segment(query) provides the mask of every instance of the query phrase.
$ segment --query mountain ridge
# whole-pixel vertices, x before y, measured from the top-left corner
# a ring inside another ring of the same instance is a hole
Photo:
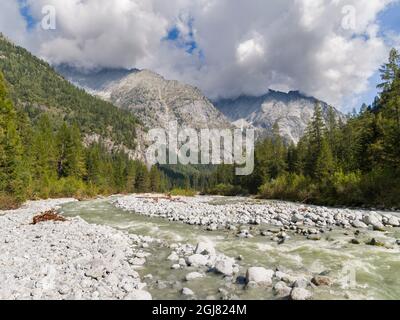
[[[222,113],[216,109],[210,100],[203,94],[199,88],[188,85],[175,80],[167,80],[162,76],[150,70],[145,69],[143,70],[133,69],[124,74],[120,72],[119,76],[112,79],[106,77],[102,80],[94,82],[90,79],[97,74],[83,74],[77,70],[74,72],[63,72],[62,67],[59,71],[65,75],[70,81],[84,88],[91,93],[124,109],[129,110],[148,128],[167,128],[170,122],[176,121],[180,127],[185,127],[199,129],[207,129],[232,128],[232,126]],[[104,71],[103,76],[111,71]]]
[[[214,105],[237,127],[244,128],[251,128],[256,130],[259,138],[270,134],[276,122],[279,126],[281,135],[289,142],[297,143],[304,134],[307,127],[312,118],[316,103],[320,104],[322,109],[325,120],[327,120],[329,108],[328,104],[316,98],[294,90],[286,93],[279,91],[269,90],[266,94],[258,96],[250,96],[242,95],[234,99],[222,99],[213,101]],[[338,120],[345,121],[345,117],[338,109],[333,108]]]
[[[236,98],[213,100],[207,98],[199,88],[188,85],[175,80],[168,80],[153,71],[145,69],[141,70],[137,69],[126,70],[122,69],[113,70],[109,69],[97,70],[91,73],[61,66],[58,69],[67,79],[91,93],[124,109],[128,109],[145,124],[146,128],[167,128],[170,121],[177,121],[180,126],[198,129],[207,128],[213,129],[220,128],[246,128],[255,129],[258,140],[272,133],[272,129],[275,123],[279,123],[281,135],[290,143],[297,143],[304,134],[307,127],[313,116],[315,104],[319,103],[322,107],[324,118],[327,119],[328,115],[329,105],[318,99],[296,90],[285,92],[270,90],[265,95],[255,96],[240,95]],[[341,112],[334,108],[338,120],[346,121],[345,117]]]

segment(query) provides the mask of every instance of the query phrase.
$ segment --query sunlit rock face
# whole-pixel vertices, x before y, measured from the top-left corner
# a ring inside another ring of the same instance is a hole
[[[149,70],[133,70],[129,71],[123,70],[103,70],[89,73],[81,72],[66,67],[62,67],[58,70],[72,82],[90,92],[122,108],[129,109],[139,118],[146,128],[168,128],[168,124],[173,121],[177,122],[179,126],[198,129],[208,128],[215,129],[232,127],[231,123],[214,106],[202,93],[199,89],[177,81],[167,80],[161,76]]]
[[[253,128],[257,130],[259,138],[271,134],[274,124],[278,123],[281,135],[289,142],[297,143],[304,134],[307,127],[313,116],[315,106],[318,102],[322,108],[324,117],[327,118],[329,107],[326,103],[305,95],[297,91],[292,91],[288,93],[274,91],[270,90],[267,94],[258,97],[246,96],[241,96],[236,99],[219,100],[214,102],[215,106],[236,126],[242,128]],[[345,120],[345,116],[334,108],[337,119]]]

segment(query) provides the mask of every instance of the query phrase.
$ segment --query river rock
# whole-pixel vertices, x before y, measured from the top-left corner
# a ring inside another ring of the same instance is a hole
[[[278,270],[278,271],[275,272],[275,278],[279,280],[280,281],[287,277],[288,276],[287,274],[283,272]]]
[[[182,267],[186,267],[187,265],[186,260],[184,258],[180,258],[178,261],[178,264]]]
[[[308,287],[310,283],[309,282],[306,278],[302,277],[298,278],[294,281],[293,286],[295,288],[302,288],[304,289]]]
[[[183,294],[181,295],[188,296],[194,296],[194,292],[190,289],[185,287],[186,288],[183,288],[181,292]]]
[[[308,240],[317,241],[321,240],[322,238],[320,234],[312,234],[307,237]]]
[[[359,220],[355,220],[352,222],[352,226],[355,228],[361,229],[365,229],[369,227],[363,222]]]
[[[377,240],[374,238],[372,239],[366,243],[367,245],[380,247],[384,247],[385,245],[386,244],[382,242]]]
[[[304,221],[304,216],[300,215],[302,214],[296,213],[292,216],[291,221],[294,223],[296,223]]]
[[[382,218],[376,214],[370,213],[371,214],[366,214],[363,219],[363,222],[368,225],[372,226],[374,229],[378,230],[382,230],[384,229],[384,225],[382,223]]]
[[[192,272],[188,274],[187,274],[185,278],[187,280],[185,281],[190,281],[195,280],[201,278],[205,277],[204,276],[204,274],[197,272]]]
[[[234,272],[233,267],[233,262],[227,259],[220,259],[222,260],[218,260],[215,264],[215,271],[226,276],[232,276]]]
[[[126,295],[124,299],[127,300],[152,300],[152,297],[150,293],[148,292],[147,291],[134,289]]]
[[[173,252],[168,256],[167,260],[175,262],[175,261],[179,261],[179,257],[176,252]]]
[[[308,300],[312,298],[312,293],[309,291],[303,288],[301,288],[295,287],[297,288],[293,288],[290,295],[290,298],[293,300],[299,301]]]
[[[248,230],[241,230],[240,233],[237,234],[237,237],[242,238],[253,238],[253,237]]]
[[[330,278],[326,276],[316,275],[318,276],[313,277],[311,281],[314,285],[319,286],[331,286],[332,284],[332,282]]]
[[[388,221],[388,224],[394,227],[399,227],[400,225],[400,221],[397,217],[391,216]]]
[[[188,264],[192,266],[206,266],[208,262],[208,258],[206,256],[199,254],[196,254],[189,256],[187,259]]]
[[[268,286],[272,284],[272,278],[274,275],[274,271],[272,270],[268,270],[262,267],[252,267],[247,270],[246,276],[247,282],[248,283],[253,282],[260,285],[264,285]]]
[[[136,258],[138,257],[131,259],[130,258],[129,263],[135,266],[142,266],[146,263],[146,259],[144,258]]]
[[[196,247],[195,252],[195,254],[210,255],[215,255],[215,250],[214,246],[210,243],[203,242],[199,242]]]
[[[282,298],[290,296],[291,292],[292,289],[284,282],[282,280],[274,285],[273,290],[274,293],[277,297]]]

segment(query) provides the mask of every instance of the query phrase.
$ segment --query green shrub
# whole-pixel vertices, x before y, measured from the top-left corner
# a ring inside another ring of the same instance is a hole
[[[259,192],[259,197],[267,199],[288,200],[293,201],[308,202],[312,201],[316,196],[316,187],[310,179],[302,175],[292,174],[286,174],[278,177],[278,178],[264,184],[260,187]]]
[[[209,189],[208,189],[206,193],[212,195],[231,196],[235,196],[240,195],[245,193],[241,187],[239,186],[234,186],[230,184],[219,184],[214,187]]]
[[[325,190],[325,195],[327,199],[327,203],[333,205],[341,204],[342,205],[361,205],[364,199],[362,191],[360,187],[362,176],[361,172],[357,172],[345,173],[340,171],[335,173],[332,177],[329,182],[331,190]]]
[[[377,169],[363,176],[360,183],[360,188],[363,195],[364,204],[371,206],[379,206],[388,208],[393,207],[400,208],[400,177],[394,171],[388,170],[379,170]]]
[[[176,188],[172,190],[171,190],[170,194],[173,196],[177,196],[194,197],[197,193],[197,192],[193,190],[188,189]]]

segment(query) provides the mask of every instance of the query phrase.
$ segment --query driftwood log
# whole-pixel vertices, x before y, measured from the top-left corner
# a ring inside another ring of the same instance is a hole
[[[51,221],[65,222],[66,220],[63,216],[59,215],[56,211],[52,210],[50,210],[33,217],[33,221],[32,224],[35,225],[42,222]]]

